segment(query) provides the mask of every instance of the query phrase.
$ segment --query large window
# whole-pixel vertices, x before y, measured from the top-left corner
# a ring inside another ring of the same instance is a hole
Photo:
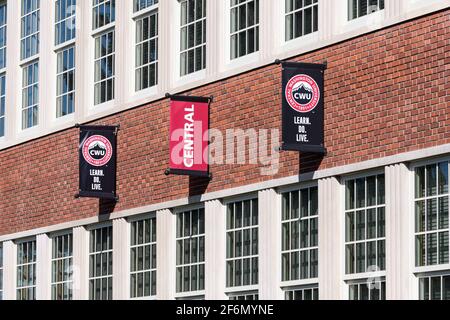
[[[416,168],[415,173],[415,229],[416,267],[449,264],[449,182],[449,163],[446,161]]]
[[[0,137],[3,137],[5,134],[5,124],[6,104],[6,75],[4,74],[0,74]]]
[[[259,283],[258,278],[259,277],[258,270],[259,239],[258,228],[259,221],[258,218],[258,199],[239,201],[227,205],[227,219],[226,246],[227,250],[226,257],[227,287],[240,287],[256,285]]]
[[[157,257],[156,222],[156,217],[143,220],[131,222],[131,259],[130,263],[131,267],[130,283],[131,287],[131,298],[138,298],[156,296],[156,277],[157,269],[156,261]]]
[[[231,0],[231,59],[234,59],[255,52],[259,50],[259,0]]]
[[[158,81],[158,12],[153,12],[136,20],[136,69],[135,73],[136,81],[135,89],[138,91],[157,85]]]
[[[57,99],[56,103],[57,109],[57,117],[61,117],[66,115],[71,114],[75,111],[75,48],[76,47],[72,46],[57,53]]]
[[[384,9],[384,0],[349,0],[349,20],[352,20],[372,13]]]
[[[285,0],[285,35],[286,41],[303,36],[309,34],[318,30],[318,0]]]
[[[176,287],[177,293],[201,291],[205,289],[205,217],[204,208],[182,212],[177,214],[176,251]]]
[[[72,280],[73,268],[73,238],[72,233],[58,236],[52,238],[52,273],[51,284],[52,300],[72,300],[73,278]]]
[[[114,99],[115,69],[115,31],[110,31],[100,35],[95,38],[95,90],[94,94],[95,104],[97,105]]]
[[[115,0],[93,0],[93,30],[97,29],[109,24],[115,21]]]
[[[144,9],[152,6],[156,4],[160,1],[156,0],[134,0],[134,12],[137,12]]]
[[[292,281],[308,279],[313,279],[318,277],[318,191],[317,187],[312,187],[283,194],[282,199],[282,281]]]
[[[229,295],[229,300],[236,301],[246,301],[244,300],[250,301],[255,300],[259,300],[259,296],[258,293],[249,293],[245,294],[239,294]]]
[[[22,0],[21,13],[21,59],[26,59],[31,57],[39,53],[39,41],[40,19],[40,0]]]
[[[36,240],[31,241],[21,242],[17,244],[17,300],[36,300]]]
[[[89,276],[89,296],[91,300],[112,300],[113,262],[113,230],[111,226],[92,230],[90,233],[90,252],[89,263],[90,267]]]
[[[423,277],[419,278],[419,300],[450,300],[450,275],[446,274],[448,275],[438,276]]]
[[[23,72],[22,85],[22,129],[27,129],[38,125],[39,99],[39,62],[36,61],[27,65],[23,67],[22,74]]]
[[[181,59],[180,63],[181,71],[181,76],[185,75],[204,69],[206,66],[206,0],[183,0],[180,2],[181,8]]]
[[[318,300],[319,298],[319,290],[317,286],[313,287],[307,287],[295,289],[292,289],[285,291],[285,300]]]
[[[353,283],[349,285],[349,300],[386,300],[386,283],[383,279],[370,282],[365,282]]]
[[[0,300],[3,300],[3,245],[4,244],[0,243]]]
[[[0,1],[0,69],[4,69],[6,66],[6,48],[7,42],[6,44],[7,38],[7,2],[5,1]]]
[[[55,18],[55,44],[58,45],[75,38],[76,32],[75,13],[76,15],[76,0],[57,0],[55,3],[55,9],[56,13]]]
[[[346,268],[346,274],[352,274],[379,271],[385,270],[385,188],[384,175],[378,175],[346,181],[346,188],[345,234]]]

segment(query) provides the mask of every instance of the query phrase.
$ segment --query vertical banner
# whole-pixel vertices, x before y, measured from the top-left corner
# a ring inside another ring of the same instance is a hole
[[[118,127],[114,126],[80,126],[79,164],[79,192],[78,197],[88,197],[106,199],[118,200],[116,192],[116,176],[117,154],[117,139]]]
[[[209,137],[206,136],[209,129],[209,106],[212,98],[185,96],[170,96],[170,166],[166,173],[167,175],[171,174],[204,177],[210,177],[209,171],[208,152]]]
[[[282,94],[283,98],[282,109],[282,127],[283,143],[281,149],[288,151],[296,151],[325,154],[326,150],[324,146],[324,73],[327,65],[319,64],[284,62],[282,64]]]

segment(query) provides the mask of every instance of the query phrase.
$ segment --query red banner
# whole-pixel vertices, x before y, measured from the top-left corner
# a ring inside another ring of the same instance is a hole
[[[208,150],[209,137],[207,135],[209,128],[209,106],[210,98],[172,96],[170,106],[170,168],[167,173],[174,174],[209,177]]]

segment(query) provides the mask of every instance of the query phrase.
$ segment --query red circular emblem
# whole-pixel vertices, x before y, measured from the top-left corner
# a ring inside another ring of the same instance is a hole
[[[109,140],[103,136],[98,135],[94,135],[85,140],[83,145],[82,150],[83,157],[90,165],[98,167],[106,165],[112,158],[113,150],[112,146]]]
[[[298,112],[302,113],[306,113],[310,112],[316,108],[319,103],[321,96],[320,89],[315,80],[309,76],[304,74],[300,74],[295,76],[290,79],[286,87],[285,94],[286,99],[288,103],[292,108]]]

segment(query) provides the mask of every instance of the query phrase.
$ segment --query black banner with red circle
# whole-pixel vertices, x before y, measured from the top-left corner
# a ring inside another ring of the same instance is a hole
[[[85,197],[105,199],[118,200],[116,192],[116,178],[117,156],[117,139],[118,127],[114,126],[79,126],[80,130],[79,159],[79,192],[76,197]]]
[[[324,73],[326,69],[326,65],[322,64],[299,63],[293,62],[282,62],[282,68],[283,72],[282,77],[282,95],[283,99],[282,110],[282,131],[283,141],[281,149],[288,151],[298,151],[303,152],[325,154],[326,150],[324,144]]]

